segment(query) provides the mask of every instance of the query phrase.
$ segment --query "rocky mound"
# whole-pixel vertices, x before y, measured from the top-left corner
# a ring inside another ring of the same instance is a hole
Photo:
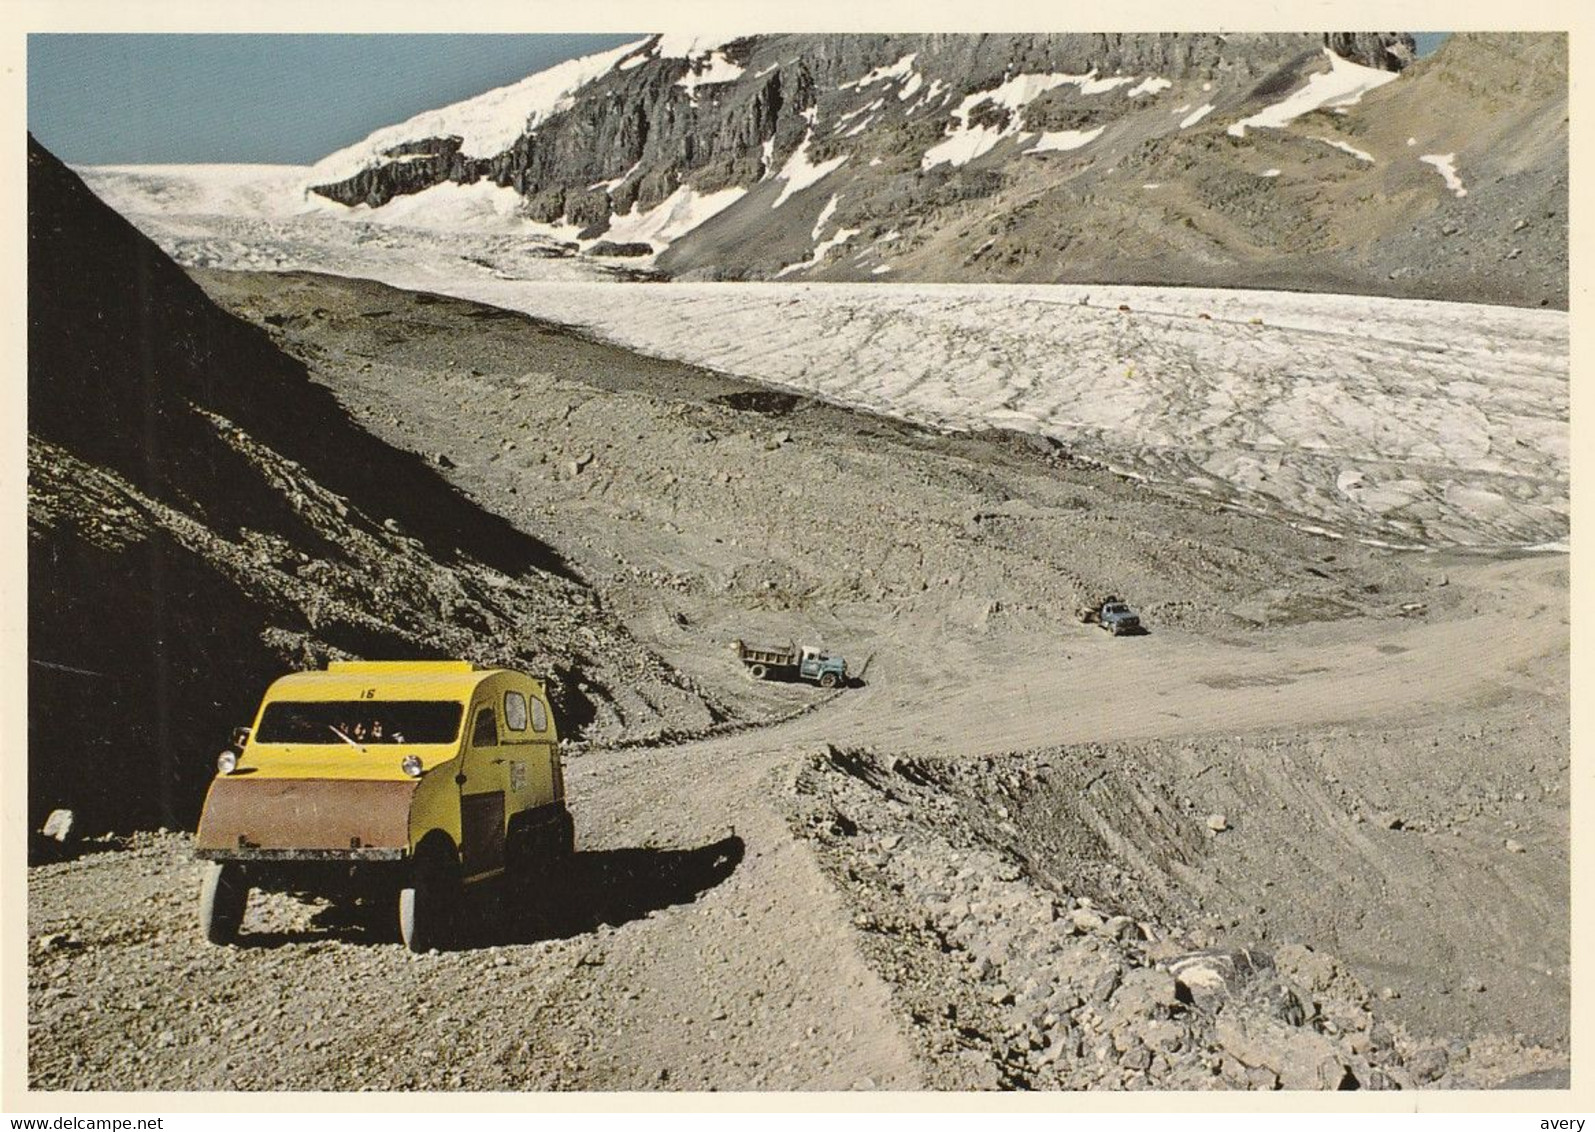
[[[1229,829],[1226,815],[1183,812],[1191,803],[1159,792],[1159,778],[1117,765],[1101,751],[1056,750],[980,761],[882,756],[868,750],[829,748],[797,770],[792,828],[817,846],[828,871],[853,901],[866,952],[893,990],[938,1088],[1373,1090],[1498,1087],[1516,1077],[1560,1066],[1561,1055],[1524,1039],[1485,1033],[1439,1041],[1417,1035],[1394,1016],[1395,989],[1369,990],[1340,959],[1303,943],[1300,922],[1263,941],[1246,935],[1252,919],[1216,916],[1225,894],[1209,891],[1204,912],[1200,879],[1209,843]],[[1314,899],[1276,868],[1269,897],[1300,910]],[[1235,904],[1247,885],[1231,876]]]
[[[197,814],[214,755],[233,726],[247,722],[265,682],[290,668],[318,665],[331,657],[459,657],[526,668],[548,679],[568,732],[707,725],[722,716],[717,708],[627,635],[553,550],[460,494],[418,456],[395,449],[357,426],[302,362],[280,353],[262,332],[223,312],[149,241],[97,200],[77,177],[29,138],[29,810],[34,827],[52,807],[77,810],[80,830],[187,824]]]

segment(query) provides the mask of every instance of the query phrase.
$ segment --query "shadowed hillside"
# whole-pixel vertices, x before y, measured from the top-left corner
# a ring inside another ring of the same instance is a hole
[[[281,354],[261,331],[220,310],[155,245],[99,202],[78,178],[29,137],[29,689],[30,821],[61,805],[77,810],[82,829],[185,824],[194,819],[216,754],[232,726],[247,722],[265,682],[284,671],[341,655],[376,657],[451,656],[523,666],[550,680],[569,734],[591,721],[605,697],[602,666],[617,654],[669,687],[676,679],[594,609],[592,599],[550,548],[466,499],[417,455],[397,450],[360,429],[300,361]],[[676,689],[678,704],[694,720],[706,711],[693,694]],[[578,653],[575,633],[599,630]]]

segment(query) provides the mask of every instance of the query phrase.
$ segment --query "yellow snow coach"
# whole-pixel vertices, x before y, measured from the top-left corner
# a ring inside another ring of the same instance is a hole
[[[356,891],[396,899],[399,935],[416,952],[448,945],[464,887],[499,875],[552,876],[551,867],[575,854],[573,822],[568,808],[556,726],[543,685],[527,675],[458,661],[349,661],[282,677],[269,686],[255,720],[220,757],[196,832],[196,856],[207,863],[199,901],[201,928],[209,941],[223,944],[237,938],[251,887],[273,885],[312,891]]]

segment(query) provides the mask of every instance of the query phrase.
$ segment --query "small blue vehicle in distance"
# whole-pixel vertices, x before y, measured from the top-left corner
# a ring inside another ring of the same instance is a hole
[[[1078,618],[1085,623],[1095,623],[1114,636],[1143,633],[1144,629],[1138,615],[1125,603],[1115,597],[1110,597],[1099,603],[1081,607],[1078,611]]]

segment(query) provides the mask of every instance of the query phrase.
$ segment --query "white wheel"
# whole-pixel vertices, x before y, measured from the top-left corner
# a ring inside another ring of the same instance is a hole
[[[401,938],[407,949],[414,953],[445,947],[455,926],[461,893],[461,880],[459,866],[451,847],[442,847],[433,842],[422,846],[413,864],[408,884],[399,891],[398,915]]]

